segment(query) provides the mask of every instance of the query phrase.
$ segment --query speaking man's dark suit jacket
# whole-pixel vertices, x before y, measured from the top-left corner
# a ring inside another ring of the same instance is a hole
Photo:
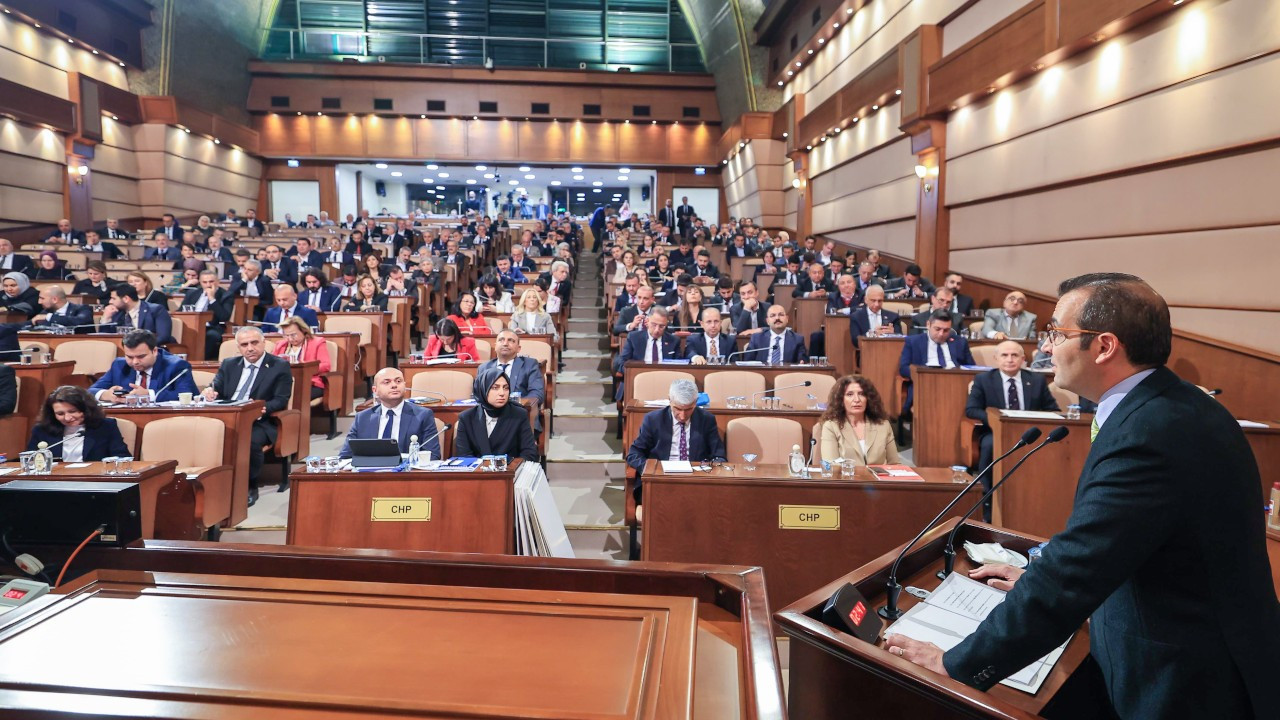
[[[161,344],[174,342],[172,335],[172,321],[167,309],[154,303],[140,302],[138,316],[137,329],[144,329],[153,332]],[[128,324],[129,318],[127,312],[119,311],[112,318],[113,322],[103,323],[99,326],[100,331],[110,333],[114,332],[125,331],[132,326]]]
[[[669,460],[674,421],[671,408],[662,408],[646,414],[636,438],[628,449],[626,457],[628,465],[636,470],[637,476],[633,494],[637,503],[642,503],[642,487],[641,476],[646,461],[650,459]],[[728,457],[713,414],[704,409],[695,407],[689,422],[688,457],[693,462],[723,460]]]
[[[197,389],[191,374],[191,366],[187,361],[170,353],[164,349],[160,349],[156,360],[152,367],[148,382],[148,389],[157,391],[156,402],[176,401],[181,392],[197,393]],[[89,389],[90,394],[96,396],[99,391],[117,386],[127,390],[131,390],[131,384],[137,382],[138,374],[127,362],[126,358],[116,358],[108,369]],[[174,377],[181,376],[170,384]]]
[[[441,459],[441,450],[437,434],[434,413],[429,409],[405,401],[401,406],[403,414],[400,420],[399,433],[397,439],[402,453],[408,453],[411,436],[417,435],[422,450],[431,452],[432,459]],[[383,422],[383,406],[379,403],[372,407],[357,413],[339,455],[342,459],[351,457],[349,441],[353,439],[376,439],[381,437]]]
[[[68,303],[61,313],[42,311],[48,318],[32,325],[33,327],[44,328],[54,325],[66,327],[76,327],[75,334],[86,334],[92,331],[93,327],[83,327],[94,325],[93,312],[90,307],[77,303]]]
[[[1090,651],[1100,668],[1114,709],[1123,718],[1275,718],[1275,669],[1280,667],[1280,615],[1265,548],[1264,526],[1257,514],[1263,500],[1258,469],[1251,448],[1235,419],[1222,405],[1162,366],[1125,396],[1103,425],[1086,459],[1066,529],[1058,533],[976,632],[942,657],[949,676],[983,690],[1050,650],[1090,618]]]
[[[289,360],[266,353],[249,394],[249,399],[265,401],[264,414],[254,421],[264,434],[267,442],[274,443],[277,436],[275,425],[266,419],[270,414],[287,409],[293,384]],[[222,360],[211,387],[217,392],[219,401],[231,401],[238,387],[246,364],[242,356],[236,355]]]
[[[855,348],[859,347],[859,340],[871,330],[869,317],[865,305],[850,311],[850,329],[852,341]],[[892,326],[894,334],[901,332],[901,323],[899,314],[882,308],[880,315],[883,322]]]
[[[298,303],[309,308],[313,305],[318,306],[322,312],[336,312],[340,310],[342,299],[340,289],[332,285],[326,285],[317,293],[310,290],[303,290],[299,295]],[[313,304],[312,299],[315,294],[318,298]]]
[[[264,333],[279,332],[278,325],[281,321],[283,312],[280,307],[274,305],[266,310],[261,328]],[[315,312],[299,302],[294,307],[294,314],[304,320],[308,326],[314,329],[319,327],[319,321]]]
[[[124,441],[115,418],[107,417],[95,427],[85,426],[82,453],[82,461],[87,462],[101,461],[104,457],[126,457],[132,454]],[[32,430],[27,450],[36,450],[42,441],[52,446],[63,441],[65,436],[50,434],[37,425]],[[49,448],[56,459],[61,461],[63,445]]]
[[[703,332],[699,331],[692,334],[686,338],[686,355],[690,358],[697,356],[707,358],[709,349],[707,338]],[[724,327],[722,323],[722,330],[717,339],[717,351],[720,356],[727,356],[737,351],[736,335],[724,332]]]
[[[455,454],[460,457],[478,457],[491,454],[505,454],[511,457],[519,457],[531,462],[538,462],[537,444],[530,426],[528,413],[521,405],[509,403],[499,416],[491,435],[487,430],[484,410],[477,406],[464,411],[459,417],[455,434]]]
[[[783,363],[804,363],[809,359],[803,338],[797,333],[788,328],[784,334],[781,358]],[[767,329],[753,335],[745,349],[758,351],[754,353],[744,353],[743,359],[769,363],[774,335],[771,329]]]
[[[734,333],[740,334],[752,329],[751,318],[753,313],[746,310],[740,302],[730,307],[729,314],[732,321]],[[768,326],[767,319],[768,307],[761,301],[754,312],[756,319],[756,327],[767,330]]]

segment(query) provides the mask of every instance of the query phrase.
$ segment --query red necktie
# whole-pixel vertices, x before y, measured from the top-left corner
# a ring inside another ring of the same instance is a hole
[[[139,385],[141,389],[147,389],[148,379],[149,372],[142,371],[139,375],[140,380]]]

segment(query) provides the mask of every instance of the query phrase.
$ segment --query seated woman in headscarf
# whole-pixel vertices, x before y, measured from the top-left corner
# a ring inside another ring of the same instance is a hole
[[[0,282],[0,310],[15,313],[24,313],[29,320],[40,310],[39,297],[39,291],[32,287],[29,278],[21,272],[11,272],[4,275]]]
[[[511,458],[519,457],[535,463],[539,457],[527,410],[518,403],[510,402],[510,381],[498,366],[481,368],[473,384],[473,395],[478,405],[463,412],[458,419],[455,438],[454,455],[462,457],[481,457],[487,455],[505,455]]]
[[[56,252],[52,250],[45,250],[40,253],[36,267],[36,271],[32,279],[39,281],[63,281],[71,278],[70,274],[59,260]]]

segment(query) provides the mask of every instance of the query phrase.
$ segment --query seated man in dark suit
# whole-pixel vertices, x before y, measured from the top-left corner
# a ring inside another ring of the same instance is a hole
[[[99,328],[101,332],[111,333],[130,328],[148,330],[155,334],[161,344],[173,342],[171,317],[164,306],[139,300],[136,289],[127,283],[121,283],[112,287],[110,303],[104,308]]]
[[[45,241],[52,244],[81,245],[85,243],[85,237],[84,233],[73,229],[70,221],[64,218],[58,221],[56,229],[52,231]]]
[[[1041,411],[1059,411],[1059,407],[1048,387],[1048,376],[1042,373],[1033,372],[1025,368],[1025,353],[1020,343],[1005,340],[997,346],[997,368],[975,377],[966,405],[966,416],[982,423],[976,430],[979,440],[979,453],[978,468],[986,468],[993,458],[993,440],[991,428],[986,424],[988,408]],[[988,471],[981,476],[983,487],[989,490],[993,481]],[[984,521],[990,522],[991,504],[989,499],[984,505]]]
[[[40,303],[42,311],[31,319],[31,326],[37,328],[48,328],[55,325],[73,329],[75,334],[86,334],[93,329],[93,312],[91,308],[77,303],[71,303],[61,286],[44,286],[40,291]]]
[[[85,232],[85,243],[82,249],[86,252],[98,252],[102,254],[104,260],[113,260],[122,258],[123,254],[115,243],[101,240],[101,236],[97,230],[90,230]]]
[[[808,265],[804,276],[793,290],[791,296],[795,298],[825,298],[835,291],[834,283],[826,277],[825,267],[821,263],[814,261]]]
[[[278,332],[278,326],[282,321],[295,316],[302,318],[310,328],[317,329],[319,326],[319,320],[314,310],[300,303],[298,295],[293,286],[288,284],[279,284],[274,287],[274,305],[266,310],[261,327],[264,333]]]
[[[633,492],[637,507],[637,519],[642,520],[642,473],[647,460],[683,460],[696,463],[722,461],[726,458],[725,446],[720,436],[714,416],[709,412],[696,406],[699,391],[693,380],[681,379],[673,382],[669,392],[669,406],[647,413],[636,438],[628,449],[626,456],[628,465],[636,471],[636,481]]]
[[[624,288],[615,299],[614,304],[614,313],[620,313],[629,306],[635,305],[636,301],[636,295],[640,285],[639,277],[632,273],[625,278],[624,283]]]
[[[128,241],[129,237],[129,233],[119,226],[119,221],[114,218],[108,218],[105,222],[105,226],[96,231],[102,239],[110,241],[119,239]]]
[[[922,270],[918,265],[910,264],[905,269],[902,277],[889,280],[886,284],[886,290],[890,299],[925,299],[935,290],[934,286],[926,279],[922,277]]]
[[[688,270],[691,276],[696,277],[708,277],[717,280],[720,276],[720,272],[714,265],[710,263],[710,254],[707,250],[702,250],[697,253],[694,264]]]
[[[145,397],[154,402],[176,401],[181,392],[197,393],[191,374],[191,366],[187,361],[160,348],[156,336],[148,330],[133,330],[124,336],[122,342],[124,357],[116,359],[107,371],[88,390],[99,402],[111,402],[115,400],[115,391],[121,390],[129,394]]]
[[[272,244],[266,247],[266,260],[262,262],[262,274],[267,277],[269,281],[275,284],[296,285],[298,278],[298,265],[294,260],[284,257],[280,246]]]
[[[670,315],[668,309],[658,306],[653,306],[642,326],[628,333],[618,357],[617,371],[621,372],[627,361],[634,360],[649,363],[656,363],[670,359],[684,359],[685,355],[681,353],[677,337],[666,332],[669,323]]]
[[[865,260],[873,266],[873,275],[883,280],[888,280],[890,275],[890,269],[888,265],[880,262],[881,257],[880,252],[876,249],[869,249]]]
[[[692,241],[688,238],[680,238],[678,249],[673,250],[668,253],[668,256],[671,266],[682,265],[687,267],[692,266],[695,262],[695,257],[692,248]]]
[[[261,274],[261,265],[257,260],[247,259],[239,269],[239,273],[233,277],[226,293],[233,298],[242,297],[259,299],[253,314],[255,320],[261,321],[267,308],[274,303],[274,290],[272,284],[268,278]]]
[[[212,384],[203,391],[207,401],[235,402],[245,400],[264,400],[265,405],[261,415],[253,423],[249,451],[249,472],[250,478],[249,505],[256,503],[258,496],[258,480],[265,457],[263,448],[277,440],[277,430],[270,418],[271,414],[286,409],[291,396],[293,381],[288,360],[266,353],[264,334],[257,327],[241,327],[234,336],[240,355],[227,358],[221,363]],[[288,489],[287,474],[280,485],[280,492]]]
[[[856,280],[852,275],[842,274],[836,276],[835,284],[836,290],[827,295],[826,314],[831,315],[839,314],[849,316],[862,300],[856,293]],[[823,356],[827,354],[825,346],[825,329],[819,329],[810,334],[809,348],[811,356]],[[821,264],[816,263],[810,268],[811,274],[814,266],[821,268]],[[832,260],[832,264],[841,262],[838,258]]]
[[[692,364],[701,365],[716,358],[728,357],[736,351],[736,337],[728,326],[727,319],[717,307],[707,307],[702,310],[700,321],[702,332],[692,334],[686,338],[686,352]]]
[[[901,332],[899,315],[883,308],[885,296],[883,287],[874,284],[865,294],[863,306],[855,309],[850,313],[851,339],[855,349],[859,347],[859,340],[872,332],[879,336],[897,334]]]
[[[928,308],[912,316],[910,326],[907,331],[907,335],[916,335],[926,332],[929,319],[933,313],[940,310],[948,312],[952,319],[952,327],[958,332],[965,328],[962,317],[950,309],[954,298],[952,291],[944,286],[936,289],[930,300],[930,304]]]
[[[966,295],[961,294],[961,289],[963,281],[963,277],[960,273],[951,272],[946,275],[944,279],[944,286],[953,292],[953,297],[950,309],[962,317],[968,317],[972,311],[974,303],[972,298]]]
[[[216,271],[206,269],[199,274],[200,287],[187,290],[182,301],[182,305],[192,307],[198,312],[210,311],[213,315],[212,319],[206,323],[206,343],[205,360],[212,360],[218,358],[226,324],[231,318],[232,308],[225,291],[220,286]]]
[[[28,255],[15,253],[12,243],[8,238],[0,238],[0,275],[12,271],[20,272],[30,276],[35,274],[35,268],[33,260]]]
[[[738,302],[729,307],[729,318],[732,322],[732,329],[735,334],[742,335],[753,335],[766,330],[768,326],[767,315],[768,308],[760,300],[757,286],[754,282],[748,281],[741,284],[738,289]]]
[[[976,364],[972,355],[967,341],[955,334],[953,330],[951,315],[947,310],[934,311],[929,320],[926,333],[908,337],[904,344],[899,363],[899,372],[902,377],[910,382],[911,376],[910,370],[913,365],[932,367],[951,368]],[[913,388],[908,384],[907,396],[902,409],[903,415],[909,415],[913,401]]]
[[[612,330],[615,335],[625,335],[642,327],[647,320],[648,315],[655,304],[655,297],[654,290],[647,286],[637,287],[635,303],[624,307],[619,313]]]
[[[298,302],[314,312],[337,312],[341,305],[341,290],[328,282],[324,270],[316,268],[309,268],[303,275],[304,290],[299,294]]]
[[[542,410],[546,401],[545,374],[539,362],[530,356],[521,355],[521,341],[519,335],[511,330],[502,330],[496,336],[494,345],[495,356],[481,365],[481,370],[487,367],[499,368],[510,380],[510,392],[523,398],[533,398],[535,403],[529,410],[534,416],[534,428],[536,432],[542,432]]]
[[[180,242],[180,239],[172,241],[167,233],[157,230],[153,235],[154,246],[144,249],[144,260],[160,260],[173,262],[180,259],[180,252],[176,249],[170,246],[172,242]]]
[[[441,448],[436,428],[434,413],[429,409],[406,401],[409,395],[402,372],[394,368],[383,368],[373,377],[373,394],[378,404],[357,413],[339,455],[343,459],[352,457],[349,442],[354,439],[396,439],[402,453],[408,453],[412,437],[416,435],[422,451],[429,452],[432,459],[441,459]]]
[[[773,305],[768,309],[767,318],[769,330],[753,335],[746,349],[757,352],[744,354],[744,359],[759,361],[772,365],[802,363],[807,362],[808,356],[803,338],[788,327],[788,316],[786,310],[780,305]]]

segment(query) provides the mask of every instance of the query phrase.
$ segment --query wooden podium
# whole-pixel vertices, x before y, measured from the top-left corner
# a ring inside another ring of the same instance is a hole
[[[846,583],[853,583],[875,609],[884,605],[889,569],[902,546],[796,601],[775,614],[775,619],[790,639],[789,716],[809,720],[832,720],[855,716],[873,718],[990,718],[1026,720],[1038,717],[1058,717],[1053,708],[1067,706],[1076,700],[1064,685],[1089,654],[1088,624],[1078,630],[1035,696],[999,684],[985,692],[922,668],[883,649],[883,631],[878,644],[871,645],[820,622],[821,611],[828,598]],[[952,518],[926,534],[901,563],[898,580],[904,588],[910,584],[931,591],[942,582],[933,574],[942,568],[942,552],[947,536],[957,521]],[[1024,554],[1044,539],[1020,534],[974,521],[966,521],[955,541],[958,549],[967,540],[977,543],[996,542]],[[955,572],[967,573],[973,566],[961,548],[956,557]],[[904,612],[919,601],[904,591],[898,600]]]
[[[5,682],[0,684],[0,715],[7,717],[59,716],[276,719],[321,717],[339,720],[374,717],[606,720],[721,718],[784,720],[782,685],[761,570],[750,568],[306,548],[149,541],[126,548],[86,548],[74,563],[72,574],[89,573],[0,618],[0,656]],[[69,548],[49,550],[41,555],[61,560]]]

